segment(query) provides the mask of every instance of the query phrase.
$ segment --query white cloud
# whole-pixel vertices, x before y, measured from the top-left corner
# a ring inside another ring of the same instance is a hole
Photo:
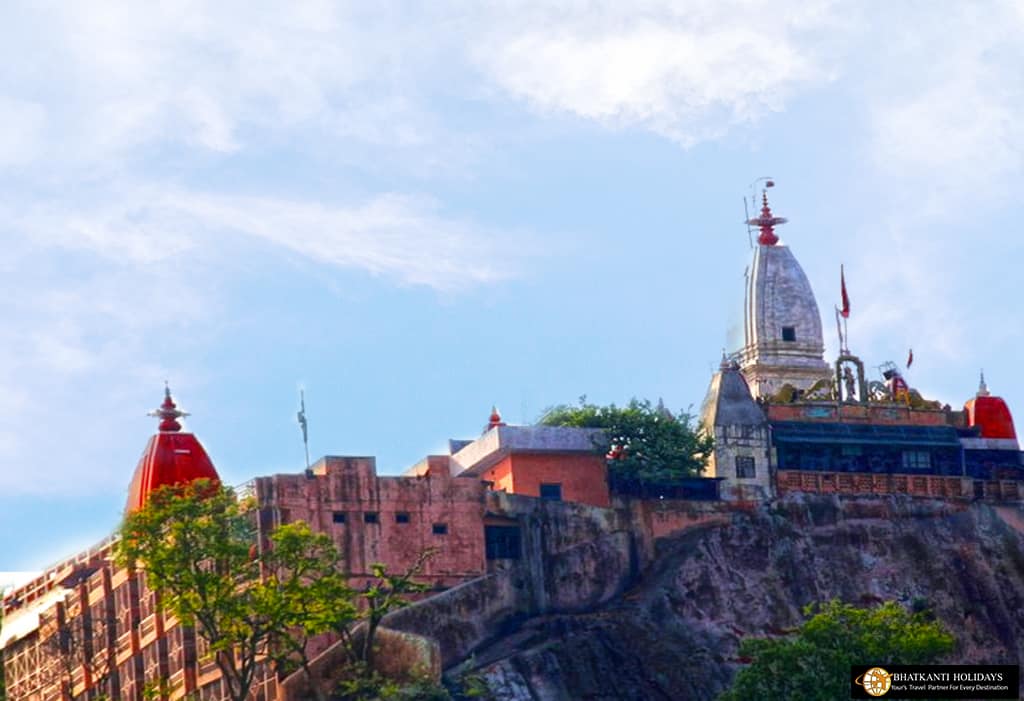
[[[836,27],[825,2],[787,8],[744,2],[702,2],[683,4],[664,2],[628,3],[575,3],[561,8],[518,8],[487,28],[474,54],[477,60],[494,83],[543,112],[564,112],[612,126],[646,128],[686,145],[719,136],[735,125],[752,122],[767,112],[781,110],[789,97],[800,90],[822,84],[832,78],[827,52],[821,49],[822,31]]]

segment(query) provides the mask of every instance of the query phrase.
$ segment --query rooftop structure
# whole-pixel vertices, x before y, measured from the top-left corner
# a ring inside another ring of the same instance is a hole
[[[744,346],[737,354],[740,368],[754,396],[758,397],[774,394],[786,383],[798,388],[807,388],[829,375],[829,369],[823,358],[824,346],[820,314],[810,283],[789,247],[782,243],[774,232],[774,227],[788,220],[772,215],[765,190],[762,195],[763,206],[760,217],[749,220],[748,224],[759,226],[760,232],[747,278],[744,313]]]
[[[765,193],[761,215],[747,223],[761,228],[746,286],[745,346],[724,361],[711,381],[702,412],[702,425],[716,437],[716,448],[709,462],[709,475],[724,478],[723,497],[734,499],[764,498],[792,490],[855,493],[899,492],[933,497],[1019,499],[1024,470],[1010,410],[1002,399],[991,395],[984,382],[960,412],[926,400],[908,384],[894,363],[884,363],[880,380],[868,379],[862,359],[852,354],[841,336],[839,355],[831,368],[826,364],[818,304],[804,272],[790,250],[775,236],[774,227],[786,221],[772,215]],[[843,317],[850,312],[844,278],[842,282]]]
[[[203,446],[192,433],[182,432],[182,426],[178,420],[189,414],[178,409],[171,395],[169,387],[165,387],[165,396],[161,406],[149,414],[160,419],[157,433],[151,437],[139,461],[130,484],[126,512],[134,511],[144,506],[150,494],[161,487],[186,483],[199,479],[208,479],[215,483],[220,483],[219,476]]]

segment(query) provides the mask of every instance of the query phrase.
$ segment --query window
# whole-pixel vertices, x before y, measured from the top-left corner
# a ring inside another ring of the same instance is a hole
[[[502,559],[517,559],[521,558],[520,530],[518,526],[496,526],[486,525],[485,530],[486,556],[487,560]]]
[[[340,524],[344,524],[346,521],[346,514],[343,512],[333,512],[332,519],[333,523]]]
[[[447,535],[448,531],[448,525],[445,523],[434,523],[432,527],[432,531],[434,535]]]
[[[408,512],[395,512],[395,523],[400,524],[406,524],[410,523],[410,516]]]
[[[735,456],[736,474],[737,478],[755,478],[756,476],[755,459],[750,456]]]
[[[364,522],[368,524],[375,524],[379,523],[379,516],[378,512],[364,512]]]
[[[539,493],[541,499],[555,501],[562,501],[562,488],[560,483],[541,483]]]
[[[902,456],[902,465],[904,469],[911,470],[929,470],[931,467],[931,454],[927,451],[903,451]]]
[[[782,340],[788,342],[795,342],[796,338],[795,327],[789,326],[783,326],[782,329]]]

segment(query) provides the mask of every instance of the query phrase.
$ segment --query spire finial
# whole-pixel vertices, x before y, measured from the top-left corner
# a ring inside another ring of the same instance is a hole
[[[162,419],[157,429],[162,432],[176,432],[181,430],[182,426],[176,419],[188,416],[188,413],[178,409],[176,404],[173,399],[169,388],[169,384],[165,379],[165,397],[160,407],[148,413],[149,416],[153,416]]]
[[[730,363],[725,350],[723,347],[722,351],[722,355],[720,365],[720,370],[724,371],[730,368]]]
[[[495,405],[492,405],[492,409],[487,426],[486,425],[485,431],[492,429],[496,427],[506,425],[501,416],[499,411]]]
[[[983,368],[980,373],[980,379],[979,388],[977,396],[982,397],[986,397],[991,395],[987,387],[985,380]]]
[[[766,189],[762,189],[762,208],[759,217],[748,220],[746,224],[758,226],[760,229],[760,234],[757,241],[761,245],[771,246],[776,244],[779,240],[774,231],[775,226],[783,224],[787,222],[787,218],[777,217],[773,216],[767,198],[767,193]],[[774,182],[768,180],[767,186],[773,186]]]

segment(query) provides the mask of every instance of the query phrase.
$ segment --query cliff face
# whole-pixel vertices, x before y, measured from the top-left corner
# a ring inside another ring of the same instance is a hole
[[[737,642],[744,636],[777,635],[801,624],[803,606],[835,598],[866,605],[889,599],[931,610],[957,636],[956,662],[1024,663],[1024,516],[1019,507],[968,506],[902,499],[841,500],[818,497],[765,504],[753,513],[736,513],[729,524],[705,526],[659,540],[657,556],[632,589],[592,612],[536,617],[477,653],[472,666],[486,679],[496,700],[601,699],[712,699],[728,685],[737,667]]]

